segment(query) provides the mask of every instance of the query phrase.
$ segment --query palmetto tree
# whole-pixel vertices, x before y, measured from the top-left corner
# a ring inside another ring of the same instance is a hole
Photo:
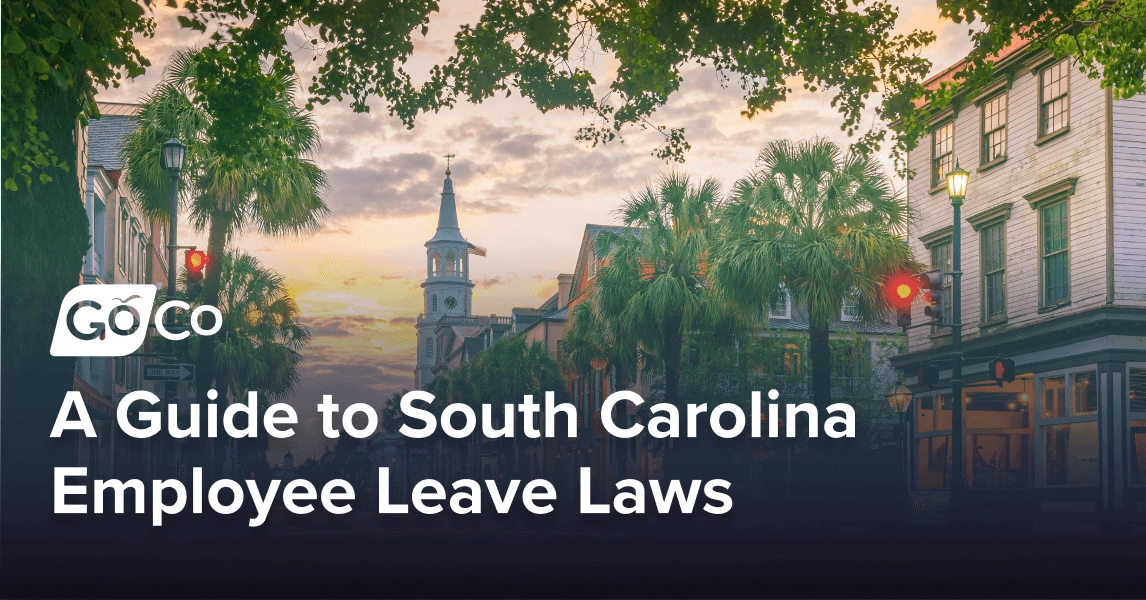
[[[289,294],[282,276],[263,266],[255,257],[236,251],[226,253],[218,263],[220,274],[220,291],[217,306],[222,316],[222,325],[214,336],[215,346],[213,369],[216,384],[221,400],[228,394],[239,400],[248,391],[258,391],[260,414],[271,402],[280,400],[289,395],[298,381],[301,352],[310,341],[310,333],[300,322],[299,306]],[[188,351],[193,357],[207,337],[194,336],[189,339]],[[242,456],[265,451],[266,437],[262,437]],[[208,444],[208,461],[213,463],[213,444]],[[185,276],[181,281],[185,288],[187,282]]]
[[[679,403],[680,367],[684,335],[695,328],[713,326],[723,314],[721,302],[714,302],[705,283],[704,263],[721,201],[720,185],[711,177],[695,185],[687,176],[673,173],[664,176],[630,197],[619,211],[626,229],[621,233],[605,231],[598,235],[597,243],[610,256],[608,263],[599,269],[594,301],[604,328],[641,349],[645,356],[656,360],[663,369],[665,401]]]
[[[576,305],[572,311],[568,326],[560,343],[559,361],[566,371],[588,378],[596,365],[602,364],[613,373],[619,389],[624,389],[635,379],[641,364],[640,349],[637,344],[623,337],[625,332],[618,330],[615,323],[607,322],[599,316],[593,300]]]
[[[165,78],[142,103],[137,130],[127,139],[123,153],[127,167],[127,183],[147,213],[158,218],[169,218],[168,176],[160,161],[160,145],[173,135],[188,145],[181,183],[182,197],[196,228],[209,230],[207,251],[210,257],[203,282],[202,303],[214,305],[220,302],[222,261],[228,241],[237,233],[250,227],[265,235],[292,235],[316,229],[328,210],[320,195],[326,188],[325,174],[310,160],[321,145],[317,128],[310,115],[296,105],[294,95],[299,86],[293,78],[266,71],[259,85],[267,91],[261,113],[266,119],[247,140],[240,135],[231,136],[223,148],[207,132],[233,126],[234,131],[251,131],[247,124],[221,124],[214,121],[211,110],[195,90],[213,84],[206,73],[200,72],[196,51],[177,52],[167,69]],[[196,388],[200,402],[206,401],[205,393],[214,382],[215,338],[206,338],[199,348]]]
[[[825,138],[794,142],[784,140],[768,144],[758,157],[758,170],[735,184],[732,197],[721,215],[721,234],[713,248],[710,274],[715,287],[728,299],[759,314],[774,303],[783,301],[786,289],[794,305],[805,305],[810,320],[810,351],[814,403],[826,407],[831,397],[829,324],[840,318],[843,301],[853,302],[860,320],[872,322],[888,310],[882,289],[888,274],[917,267],[903,238],[910,216],[905,200],[893,188],[880,166],[872,157],[847,153]]]

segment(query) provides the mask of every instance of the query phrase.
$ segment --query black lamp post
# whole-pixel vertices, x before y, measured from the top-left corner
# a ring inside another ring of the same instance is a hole
[[[908,470],[908,458],[910,450],[909,440],[907,435],[906,420],[913,398],[913,392],[901,382],[897,383],[887,394],[887,399],[891,408],[898,418],[898,432],[901,443],[901,470],[904,476],[904,486],[905,490],[909,489],[910,476]]]
[[[953,400],[951,455],[952,473],[950,484],[950,513],[954,518],[956,507],[964,488],[964,451],[963,422],[964,418],[962,364],[963,359],[961,329],[961,218],[960,211],[966,192],[969,176],[968,172],[960,168],[957,161],[955,168],[946,175],[947,190],[953,210],[952,251],[952,299],[951,303],[952,367],[951,383]]]
[[[178,194],[181,172],[184,162],[186,148],[184,144],[174,137],[162,144],[161,151],[161,159],[162,167],[166,169],[170,178],[169,195],[169,230],[167,248],[167,263],[168,279],[167,298],[172,299],[176,297],[177,274],[176,259],[176,253],[178,246],[177,234],[178,218]],[[169,405],[175,401],[177,386],[176,382],[168,381],[165,385],[165,399]],[[165,322],[169,330],[175,325],[174,311],[167,311]]]

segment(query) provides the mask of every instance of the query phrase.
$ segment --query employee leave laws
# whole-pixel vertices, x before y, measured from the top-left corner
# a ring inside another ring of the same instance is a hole
[[[249,527],[263,526],[275,505],[280,505],[292,514],[303,515],[314,512],[317,506],[329,513],[341,515],[352,511],[356,499],[355,488],[346,480],[334,479],[319,487],[306,479],[272,480],[264,485],[254,480],[221,479],[205,485],[201,467],[193,468],[190,486],[178,479],[152,480],[147,487],[141,479],[117,480],[98,479],[82,485],[88,476],[87,467],[58,467],[54,476],[54,512],[58,514],[149,513],[152,526],[163,526],[165,518],[187,512],[202,514],[205,510],[224,515],[233,514],[248,505]],[[445,485],[434,479],[424,479],[413,486],[409,503],[391,502],[389,469],[381,466],[378,470],[378,513],[383,514],[409,514],[411,506],[418,513],[433,515],[448,510],[457,514],[482,514],[490,504],[496,513],[505,514],[517,503],[533,514],[542,515],[552,512],[557,498],[555,487],[545,479],[497,481],[464,479],[453,481],[448,492]],[[725,514],[731,509],[730,482],[724,479],[661,482],[653,480],[646,483],[632,478],[616,482],[616,492],[611,502],[592,498],[590,468],[580,468],[580,512],[584,514],[641,514],[654,511],[664,514],[678,510],[686,515],[700,509],[711,514]]]

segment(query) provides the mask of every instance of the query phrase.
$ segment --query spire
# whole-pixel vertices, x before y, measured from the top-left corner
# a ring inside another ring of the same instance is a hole
[[[455,241],[464,242],[465,240],[460,233],[458,222],[455,198],[452,181],[450,176],[449,161],[454,155],[450,154],[446,156],[448,162],[442,192],[437,230],[435,235],[429,242],[446,241]]]

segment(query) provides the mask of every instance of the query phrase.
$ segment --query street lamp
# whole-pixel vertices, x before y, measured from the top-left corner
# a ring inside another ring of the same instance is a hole
[[[960,211],[967,189],[970,174],[959,166],[957,160],[955,168],[946,174],[946,180],[949,198],[953,209],[952,252],[952,272],[951,328],[952,340],[951,346],[952,370],[951,381],[953,401],[951,452],[952,476],[950,482],[950,496],[949,511],[954,519],[958,500],[962,494],[964,483],[963,394],[962,363],[963,359],[961,329],[961,218]]]
[[[887,394],[887,399],[891,408],[898,415],[901,424],[903,423],[913,397],[911,390],[900,382],[895,385]]]
[[[173,137],[161,145],[161,166],[167,170],[170,179],[169,192],[169,229],[167,249],[167,259],[168,281],[167,298],[172,299],[176,297],[177,274],[176,259],[176,253],[178,246],[177,236],[178,214],[178,194],[180,178],[185,158],[186,146],[178,138]],[[165,399],[169,405],[175,401],[177,389],[176,382],[170,381],[165,384]],[[165,317],[166,325],[170,331],[175,324],[174,311],[167,311]]]
[[[901,443],[901,471],[903,475],[905,492],[909,493],[910,478],[908,470],[908,455],[910,451],[907,434],[906,419],[913,397],[913,392],[901,382],[897,383],[888,393],[886,397],[891,408],[896,414],[898,418],[898,432]]]

